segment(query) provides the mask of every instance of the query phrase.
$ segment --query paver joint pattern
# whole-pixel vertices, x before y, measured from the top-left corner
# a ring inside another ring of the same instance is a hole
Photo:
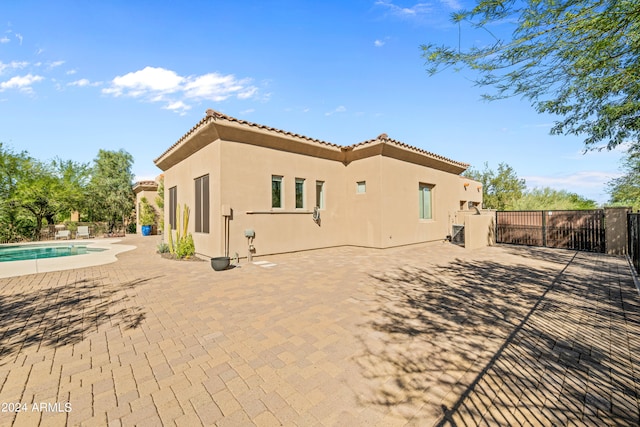
[[[232,425],[466,426],[485,425],[639,425],[640,300],[625,259],[598,254],[539,248],[500,246],[471,251],[441,242],[383,250],[345,247],[273,256],[217,273],[205,262],[179,262],[160,258],[154,251],[157,238],[129,236],[122,242],[139,248],[119,255],[119,261],[108,265],[0,279],[0,426],[111,425]]]

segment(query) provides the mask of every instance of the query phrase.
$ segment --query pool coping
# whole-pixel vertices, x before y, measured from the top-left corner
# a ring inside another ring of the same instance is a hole
[[[89,248],[105,249],[104,251],[61,257],[36,259],[30,260],[0,262],[0,278],[12,277],[46,272],[59,271],[108,264],[117,261],[117,254],[135,249],[137,246],[117,244],[123,240],[119,239],[114,240],[76,239],[62,242],[58,241],[50,241],[51,245],[78,244],[86,245]],[[29,242],[19,245],[42,245],[44,242]],[[15,244],[10,244],[6,246],[15,246]]]

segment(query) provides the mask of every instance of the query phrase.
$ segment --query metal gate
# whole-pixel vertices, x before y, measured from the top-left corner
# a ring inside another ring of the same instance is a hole
[[[640,275],[640,213],[629,213],[627,216],[628,238],[628,254],[631,261],[636,270]]]
[[[559,248],[596,252],[605,252],[605,239],[604,210],[558,211],[496,211],[496,243],[502,243]]]

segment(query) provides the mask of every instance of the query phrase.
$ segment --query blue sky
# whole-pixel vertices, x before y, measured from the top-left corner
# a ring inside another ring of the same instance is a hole
[[[419,46],[426,43],[458,45],[458,27],[449,23],[450,13],[473,3],[466,0],[436,0],[421,3],[398,0],[336,1],[104,1],[97,2],[8,0],[0,3],[0,141],[16,150],[26,150],[41,161],[56,157],[91,163],[99,149],[125,149],[135,157],[134,172],[138,179],[150,179],[161,172],[152,161],[205,116],[205,109],[212,108],[232,116],[347,146],[386,133],[392,138],[481,168],[486,161],[494,170],[501,161],[511,165],[530,187],[545,186],[572,191],[604,203],[607,199],[605,182],[619,174],[620,151],[582,153],[583,145],[580,138],[548,135],[555,117],[538,114],[525,100],[513,99],[488,103],[480,99],[485,89],[474,87],[471,71],[447,71],[429,78]],[[487,35],[462,28],[461,45],[485,44]],[[510,30],[508,22],[493,28],[496,35]]]

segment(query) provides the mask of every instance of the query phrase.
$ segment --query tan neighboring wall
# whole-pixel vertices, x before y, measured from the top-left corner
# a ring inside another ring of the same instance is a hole
[[[224,256],[224,220],[222,206],[229,206],[233,211],[229,226],[229,254],[246,258],[248,251],[245,229],[255,230],[255,256],[344,245],[352,245],[381,248],[443,239],[450,234],[455,214],[459,209],[461,197],[481,204],[482,192],[465,190],[459,173],[465,170],[465,165],[402,144],[383,135],[374,140],[348,147],[342,147],[208,112],[208,116],[155,161],[164,170],[165,186],[165,222],[168,228],[169,204],[169,189],[176,186],[178,204],[191,207],[190,226],[197,253],[209,257]],[[195,178],[209,174],[209,196],[210,202],[209,233],[195,233]],[[418,183],[433,184],[433,220],[419,220]],[[273,175],[283,177],[284,207],[271,208],[271,180]],[[324,208],[320,210],[320,221],[314,223],[312,215],[316,200],[316,181],[324,182]],[[304,204],[302,208],[295,208],[295,178],[304,179]],[[357,182],[366,182],[366,191],[360,195],[357,191]],[[424,164],[446,169],[439,170]]]
[[[141,234],[141,228],[142,224],[140,223],[141,205],[141,201],[143,197],[146,197],[151,206],[154,208],[159,216],[161,211],[156,204],[155,200],[158,194],[157,190],[159,184],[155,181],[139,181],[134,184],[133,189],[136,196],[136,229],[138,234]],[[155,225],[157,231],[157,222]]]

